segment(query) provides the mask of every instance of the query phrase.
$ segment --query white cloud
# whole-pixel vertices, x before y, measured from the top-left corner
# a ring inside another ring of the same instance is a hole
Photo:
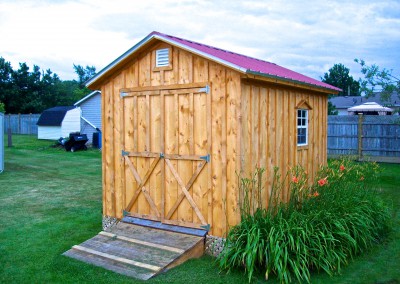
[[[116,58],[152,31],[155,30],[267,60],[313,77],[318,78],[336,63],[342,63],[349,67],[353,74],[358,75],[359,67],[353,62],[353,58],[363,58],[370,63],[376,63],[399,73],[400,19],[400,4],[396,1],[291,1],[287,0],[264,1],[260,0],[244,1],[217,1],[205,0],[199,1],[183,0],[179,1],[165,0],[129,1],[83,0],[81,1],[18,1],[0,2],[0,56],[13,63],[15,69],[17,62],[25,62],[38,65],[43,68],[49,68],[63,79],[75,78],[71,64],[94,65],[99,70]]]

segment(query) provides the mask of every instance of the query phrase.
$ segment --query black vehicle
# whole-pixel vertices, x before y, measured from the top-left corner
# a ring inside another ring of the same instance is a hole
[[[69,151],[74,152],[78,150],[87,150],[87,146],[85,145],[88,141],[87,135],[85,134],[80,134],[80,132],[69,133],[69,140],[63,139],[60,142],[65,148],[66,151]]]

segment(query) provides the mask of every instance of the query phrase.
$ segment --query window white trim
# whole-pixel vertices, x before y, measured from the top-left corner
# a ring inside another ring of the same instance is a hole
[[[162,48],[164,49],[160,49],[156,50],[156,67],[165,67],[169,66],[169,48]]]
[[[309,110],[305,109],[297,109],[297,145],[300,146],[304,146],[308,145],[308,114]]]

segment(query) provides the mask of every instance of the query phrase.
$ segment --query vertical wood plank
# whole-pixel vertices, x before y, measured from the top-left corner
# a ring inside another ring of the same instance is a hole
[[[145,151],[151,151],[151,130],[152,126],[150,120],[152,110],[151,108],[150,101],[150,97],[147,93],[145,96],[145,147]],[[141,205],[145,208],[147,208],[142,212],[145,214],[151,214],[150,204],[148,202],[143,193],[142,195],[143,199],[139,200],[144,204],[139,204]],[[143,160],[144,169],[143,167],[143,173],[141,177],[146,174],[150,166],[154,159],[150,159],[146,158],[141,160]],[[149,179],[146,185],[146,189],[149,191],[152,191],[151,186],[151,179]],[[146,56],[151,58],[150,55]]]
[[[138,125],[138,121],[139,115],[138,117],[139,112],[138,107],[138,97],[134,95],[132,103],[132,109],[133,115],[132,113],[133,119],[132,118],[133,128],[133,141],[132,145],[134,153],[135,152],[139,152],[138,145],[138,134],[139,130]],[[136,189],[138,185],[138,184],[134,178],[132,177],[133,182],[132,185],[133,189],[132,190],[132,197],[133,195],[134,189]],[[132,162],[135,168],[137,169],[138,165],[138,158],[134,158],[133,157]],[[132,212],[138,212],[138,206],[137,201],[132,207]]]
[[[181,155],[190,155],[190,131],[189,127],[190,115],[190,105],[189,100],[190,94],[180,94],[178,97],[178,111],[179,115],[178,122],[179,127],[178,144],[178,153]],[[178,163],[177,171],[183,182],[185,184],[189,181],[192,175],[193,171],[193,167],[192,162],[180,160],[176,163]],[[192,215],[193,211],[186,197],[182,202],[178,208],[178,217],[179,221],[192,222]],[[177,191],[180,193],[180,189]],[[188,193],[191,194],[191,191]]]
[[[211,159],[207,167],[207,174],[208,178],[207,191],[208,207],[207,219],[208,223],[211,227],[210,234],[214,233],[213,204],[213,196],[212,192],[213,186],[213,177],[212,164],[213,166],[212,157],[213,153],[212,152],[212,138],[213,140],[212,131],[212,103],[213,89],[212,82],[210,82],[210,94],[206,95],[207,103],[206,101],[207,109],[207,152],[211,155]],[[209,75],[210,69],[207,70]],[[209,76],[210,79],[210,74]]]
[[[123,134],[123,147],[127,151],[132,151],[136,152],[137,148],[137,123],[135,126],[136,116],[135,114],[136,110],[136,97],[131,97],[123,99],[124,108],[123,109],[123,124],[121,131]],[[123,192],[124,200],[122,205],[124,209],[134,194],[134,190],[136,187],[136,181],[130,172],[129,168],[126,166],[124,161],[122,161],[124,165],[123,180],[122,182],[123,186]],[[137,60],[133,60],[131,64],[125,71],[125,86],[123,87],[130,88],[137,87],[139,84],[139,71],[138,64]],[[131,160],[136,168],[136,158],[131,158]],[[137,205],[135,205],[132,211],[137,211]]]
[[[194,155],[194,96],[193,92],[192,92],[188,94],[189,114],[188,126],[189,136],[188,135],[189,143],[189,153],[190,155]],[[195,162],[190,162],[192,167],[192,169],[191,173],[195,172],[197,167],[197,163]],[[192,222],[194,222],[194,219],[197,217],[194,211],[192,209],[191,215],[190,213]],[[194,188],[188,191],[190,192],[192,197],[194,198],[195,196]],[[189,178],[190,179],[191,175]]]
[[[325,95],[319,95],[320,101],[321,99],[322,108],[321,112],[323,116],[323,124],[324,130],[320,147],[321,147],[321,163],[324,163],[326,166],[327,160],[327,149],[328,121],[328,97]]]
[[[207,114],[206,101],[208,94],[202,93],[195,93],[193,97],[193,128],[194,126],[193,135],[193,142],[194,146],[193,155],[204,156],[208,154],[207,143]],[[193,198],[195,202],[198,206],[204,217],[207,221],[208,208],[207,203],[207,182],[208,178],[206,169],[204,169],[194,183],[192,188],[193,192]],[[193,213],[193,223],[201,223],[197,215]],[[200,162],[194,163],[196,169]],[[206,164],[205,167],[209,167],[209,164]]]
[[[193,79],[193,72],[192,67],[193,69],[192,58],[192,54],[186,51],[180,50],[179,53],[179,67],[178,71],[179,77],[179,82],[180,84],[184,84],[191,83]]]
[[[106,171],[106,166],[107,158],[106,160],[107,155],[103,153],[102,158],[102,212],[103,216],[108,214],[108,207],[107,209],[108,201],[107,197],[108,191],[108,185],[106,177],[107,172]],[[102,142],[102,151],[103,151],[107,150],[106,145],[104,134],[105,134],[108,128],[108,124],[106,124],[107,119],[106,118],[106,104],[108,101],[108,92],[106,92],[106,85],[101,86],[101,91],[103,95],[101,97],[101,109],[102,115],[101,119],[102,123],[102,129],[103,133],[102,138],[101,144]]]
[[[276,100],[277,94],[275,88],[270,88],[269,95],[269,108],[268,106],[269,115],[268,119],[269,123],[269,133],[271,133],[268,140],[269,152],[268,150],[269,155],[268,164],[268,169],[266,173],[268,175],[269,193],[271,195],[271,190],[274,174],[274,167],[277,166],[277,155],[278,155],[276,147],[276,143],[277,139],[276,135],[277,127],[277,120],[276,116],[277,108],[276,110],[277,105]]]
[[[281,174],[283,173],[284,163],[283,159],[284,157],[284,150],[282,146],[283,140],[283,112],[282,114],[283,106],[282,89],[277,89],[276,92],[276,113],[275,111],[276,119],[275,121],[276,125],[275,127],[276,131],[276,135],[275,150],[277,154],[276,157],[276,166],[278,166]],[[283,194],[282,193],[281,196],[281,200],[283,196]]]
[[[227,230],[228,216],[227,206],[228,208],[227,199],[227,107],[226,84],[226,70],[224,69],[222,74],[223,76],[220,83],[223,88],[224,93],[220,96],[221,114],[221,158],[222,164],[221,179],[221,184],[222,206],[224,221],[222,225],[222,231],[224,235]]]
[[[137,117],[138,128],[137,133],[138,141],[137,146],[138,144],[138,152],[144,152],[149,150],[148,144],[147,133],[149,131],[147,123],[147,104],[146,95],[140,94],[137,99]],[[148,170],[150,159],[142,158],[137,158],[137,171],[140,177],[143,178]],[[140,194],[137,200],[137,210],[143,214],[150,214],[150,208],[143,194]]]
[[[295,92],[291,90],[287,92],[288,98],[288,125],[287,129],[288,133],[288,163],[289,167],[293,167],[295,166],[295,162],[294,161],[297,154],[297,148],[295,144],[294,129],[295,125],[296,122],[294,117],[296,113],[296,104],[295,106],[296,98],[296,94]]]
[[[193,81],[196,82],[208,82],[209,80],[208,66],[208,62],[207,60],[197,56],[194,56],[193,59]]]
[[[161,106],[160,95],[153,95],[149,96],[150,116],[149,120],[150,136],[150,152],[160,152],[161,144],[160,145],[161,121]],[[156,207],[159,212],[161,211],[161,204],[162,200],[161,193],[161,165],[163,161],[160,161],[154,169],[149,181],[149,191],[151,199],[154,201]]]
[[[282,103],[280,111],[281,115],[280,121],[281,135],[281,139],[279,144],[281,145],[281,151],[280,160],[281,158],[280,168],[283,176],[287,175],[288,167],[288,156],[291,151],[288,147],[288,126],[289,128],[288,119],[288,98],[286,90],[280,90],[279,94]],[[282,191],[282,200],[286,203],[288,196],[288,184],[286,179],[285,186]]]
[[[194,136],[193,138],[194,142],[194,155],[206,155],[211,153],[209,147],[211,140],[208,136],[211,137],[208,118],[210,110],[208,107],[207,101],[211,94],[201,93],[196,93],[194,96],[193,108],[194,114],[193,126],[194,128],[193,132]],[[210,206],[208,198],[210,194],[209,189],[211,186],[211,170],[210,163],[205,164],[205,168],[201,173],[193,185],[193,198],[201,211],[204,217],[210,225],[212,222],[211,217],[209,214],[209,208],[211,208],[211,201]],[[208,61],[198,56],[193,56],[193,82],[208,82],[209,78],[208,67]],[[193,222],[198,223],[200,222],[196,214],[193,214]]]
[[[128,97],[124,99],[124,122],[123,127],[125,151],[131,151],[135,152],[134,147],[134,138],[133,138],[135,130],[133,122],[134,116],[134,103],[133,105],[134,97]],[[125,202],[123,207],[125,208],[128,203],[133,196],[136,181],[130,171],[128,166],[125,165],[125,169],[124,173],[125,179],[124,183],[125,191]]]
[[[237,143],[240,135],[240,130],[239,126],[240,120],[239,114],[241,89],[240,82],[240,75],[233,71],[227,69],[226,76],[226,130],[227,140],[226,145],[227,161],[226,166],[227,208],[227,226],[228,228],[238,223],[240,218],[240,212],[238,204],[239,200],[238,183],[237,174],[239,174],[240,168],[236,167],[240,158],[240,144]]]
[[[122,179],[121,175],[122,171],[122,158],[120,154],[122,149],[121,150],[120,137],[121,137],[120,132],[121,129],[119,124],[121,112],[120,108],[121,102],[120,103],[121,98],[119,94],[119,90],[124,83],[123,80],[123,75],[120,73],[114,78],[113,83],[113,96],[114,100],[113,105],[113,122],[114,120],[113,135],[114,167],[114,187],[115,209],[115,215],[119,219],[122,215],[122,209],[123,211],[122,203],[123,199],[122,194]]]
[[[165,127],[164,131],[165,143],[165,154],[176,154],[178,150],[177,145],[178,114],[178,110],[177,95],[164,95],[165,107]],[[165,212],[169,212],[176,200],[178,195],[177,193],[178,187],[177,183],[173,175],[169,169],[165,167]],[[175,212],[170,219],[177,220],[177,212]],[[176,161],[172,160],[171,162],[176,169]],[[166,163],[163,161],[164,165]]]
[[[212,82],[212,128],[211,130],[213,139],[212,142],[212,153],[211,157],[212,163],[212,172],[213,182],[212,186],[213,200],[213,227],[212,234],[223,235],[226,227],[226,219],[223,202],[226,202],[226,197],[222,195],[227,191],[222,187],[226,186],[226,181],[222,181],[227,177],[223,177],[223,169],[226,165],[226,156],[221,156],[226,143],[226,138],[222,138],[223,132],[223,127],[227,123],[222,121],[226,119],[222,116],[225,114],[224,107],[225,109],[225,69],[219,65],[210,63],[210,78]]]
[[[138,82],[138,64],[136,60],[135,59],[132,63],[132,65],[128,68],[127,69],[125,73],[126,73],[126,86],[124,87],[129,88],[137,87],[139,83]]]
[[[165,130],[164,132],[165,126],[165,101],[164,92],[162,91],[161,90],[160,97],[160,149],[161,153],[165,153]],[[161,217],[161,221],[164,221],[165,213],[166,212],[165,207],[165,162],[163,158],[160,162],[161,176],[160,174],[161,182],[160,186],[161,194],[161,200],[160,209]]]
[[[110,216],[115,216],[115,188],[114,190],[115,182],[114,158],[113,143],[114,145],[113,132],[114,125],[113,106],[114,102],[113,97],[113,85],[111,81],[110,83],[106,84],[104,88],[104,117],[105,115],[104,131],[103,135],[104,139],[103,150],[107,152],[105,152],[105,166],[104,164],[105,172],[104,179],[106,199],[106,210],[105,215]]]
[[[125,107],[124,99],[120,96],[120,92],[118,88],[119,105],[118,106],[119,109],[118,114],[119,116],[118,127],[115,129],[118,134],[119,131],[119,151],[120,149],[119,158],[119,170],[118,184],[119,182],[118,191],[118,197],[119,197],[117,202],[118,206],[116,206],[117,214],[118,218],[122,218],[123,212],[126,202],[126,191],[125,182],[126,178],[125,173],[126,168],[124,158],[122,157],[121,152],[125,147]],[[121,81],[118,87],[120,88],[126,85],[125,72],[123,72],[121,76]]]
[[[150,52],[148,53],[143,55],[138,59],[139,63],[139,82],[140,86],[150,86],[151,84],[151,54]]]
[[[163,71],[154,71],[155,59],[156,53],[154,49],[150,52],[149,51],[150,63],[150,68],[151,72],[149,72],[151,82],[151,86],[158,86],[162,84],[163,78]],[[162,47],[158,47],[156,49],[160,48]]]
[[[251,123],[251,99],[252,95],[250,86],[246,84],[242,84],[242,102],[241,106],[242,122],[242,126],[241,130],[242,132],[241,137],[242,135],[241,152],[242,167],[241,171],[243,175],[247,176],[251,170]]]
[[[268,113],[268,102],[267,93],[268,95],[267,89],[263,87],[264,88],[260,88],[260,128],[259,126],[260,132],[260,167],[266,169],[267,169],[267,154],[268,134],[269,136],[268,130],[267,117]],[[263,201],[263,206],[266,207],[268,203],[268,197],[267,190],[268,190],[266,182],[266,174],[262,177],[264,178],[262,183],[264,188],[261,193],[261,198]]]
[[[320,113],[320,106],[318,100],[315,96],[308,96],[307,100],[313,109],[309,111],[309,138],[310,140],[308,152],[307,161],[308,172],[312,173],[312,179],[314,176],[314,169],[318,165],[320,161],[318,157],[319,153],[317,145],[319,145],[322,138],[321,136],[322,132],[322,123]],[[314,160],[316,163],[309,163]]]
[[[175,128],[171,129],[174,133],[174,152],[171,152],[171,154],[175,153],[179,153],[179,146],[180,148],[179,141],[180,131],[179,126],[180,128],[179,119],[180,114],[179,107],[180,109],[179,101],[179,97],[178,93],[173,95],[174,101],[174,107],[173,112],[174,110],[173,116],[174,114]],[[171,178],[176,185],[171,192],[171,198],[172,204],[174,204],[179,194],[179,185],[175,178],[174,179],[173,174],[171,171]],[[172,164],[174,169],[178,169],[179,162],[177,160],[173,160],[171,164]],[[175,219],[179,221],[180,215],[179,217],[179,212],[177,209]]]
[[[250,173],[254,173],[256,167],[259,167],[259,149],[260,145],[259,132],[260,132],[259,125],[260,115],[259,92],[259,87],[252,86],[251,91],[251,109],[250,113],[251,117],[251,140],[252,138],[251,145],[251,160],[252,162],[250,166]]]

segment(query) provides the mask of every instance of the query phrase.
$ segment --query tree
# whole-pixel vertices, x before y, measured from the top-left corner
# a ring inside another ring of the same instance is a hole
[[[13,88],[12,77],[13,72],[14,72],[11,66],[11,63],[6,61],[3,57],[0,57],[0,100],[4,105],[8,105],[12,98],[11,93]],[[6,109],[3,110],[6,111]]]
[[[85,68],[82,66],[73,64],[73,65],[75,72],[78,76],[78,81],[80,85],[81,89],[85,87],[85,82],[92,78],[96,73],[96,68],[93,66],[86,66]]]
[[[389,70],[385,68],[381,68],[375,64],[368,66],[363,59],[355,59],[354,61],[360,64],[361,68],[361,71],[365,78],[358,80],[361,86],[361,90],[368,97],[372,96],[376,92],[380,92],[381,100],[385,102],[389,102],[392,94],[397,93],[400,99],[400,79],[392,75],[393,70]]]
[[[95,66],[89,66],[83,67],[80,65],[74,65],[74,69],[78,76],[78,81],[74,80],[62,81],[57,74],[48,69],[45,71],[35,64],[31,71],[29,67],[26,63],[19,63],[19,69],[14,71],[10,64],[4,58],[0,57],[0,100],[5,106],[6,113],[40,113],[44,110],[51,107],[65,105],[71,105],[92,91],[85,87],[84,83],[95,74]]]
[[[79,88],[74,89],[73,94],[72,94],[75,99],[78,100],[82,98],[91,92],[91,90],[87,88],[86,89],[85,82],[87,81],[93,77],[96,73],[96,68],[93,66],[87,66],[84,68],[83,66],[73,64],[75,72],[78,76],[78,78]]]
[[[350,73],[349,69],[342,64],[336,64],[331,68],[329,69],[328,73],[325,73],[323,78],[321,78],[322,81],[329,84],[342,89],[342,91],[337,95],[342,96],[360,96],[360,85],[358,81],[354,80],[352,76],[348,74]]]
[[[5,107],[4,102],[3,104],[0,100],[0,112],[4,113],[5,111]]]
[[[335,106],[335,105],[332,104],[332,102],[328,101],[328,115],[338,115],[338,111]]]

